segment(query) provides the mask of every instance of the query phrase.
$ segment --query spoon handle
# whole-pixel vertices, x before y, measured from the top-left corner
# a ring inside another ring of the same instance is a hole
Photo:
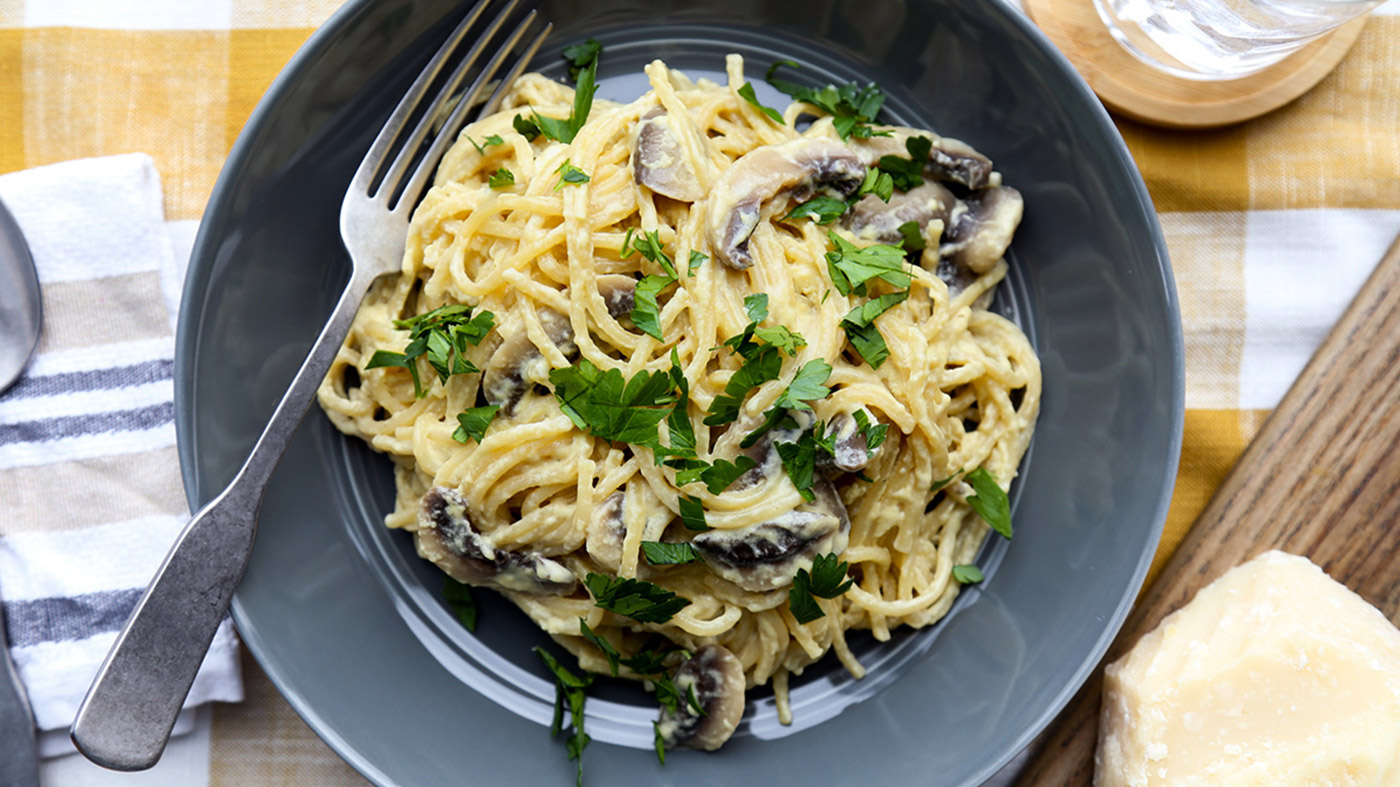
[[[0,784],[15,787],[38,787],[39,781],[34,719],[24,689],[9,658],[3,605],[0,605]]]
[[[78,711],[70,733],[75,744],[91,761],[108,768],[125,771],[148,769],[160,759],[182,705],[246,567],[253,544],[258,512],[267,484],[290,439],[333,360],[373,277],[356,275],[351,280],[249,456],[229,486],[194,515],[175,542],[114,643]]]

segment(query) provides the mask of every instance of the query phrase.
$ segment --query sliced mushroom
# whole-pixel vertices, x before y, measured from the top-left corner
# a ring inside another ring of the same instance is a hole
[[[865,168],[859,157],[844,146],[832,141],[818,138],[804,138],[759,148],[739,158],[724,172],[710,197],[708,236],[713,253],[721,261],[735,270],[743,270],[754,264],[748,242],[759,221],[761,205],[785,192],[791,192],[794,200],[804,200],[823,189],[845,198],[857,190],[864,179]]]
[[[898,227],[910,221],[918,223],[921,234],[931,221],[938,219],[946,223],[957,201],[948,189],[936,183],[927,182],[907,192],[893,194],[888,203],[870,193],[855,204],[842,218],[843,225],[859,238],[887,244],[899,244],[903,238]]]
[[[867,439],[853,416],[845,412],[832,417],[828,425],[827,434],[835,437],[834,446],[834,456],[819,451],[816,462],[817,468],[829,474],[859,472],[868,464],[873,455],[869,449]]]
[[[728,649],[716,644],[700,646],[678,669],[673,680],[680,696],[675,713],[664,707],[656,728],[666,748],[687,748],[713,751],[721,747],[732,735],[741,720],[745,705],[744,691],[746,684],[742,663]],[[689,698],[692,692],[701,712],[690,705]]]
[[[737,478],[728,489],[732,491],[739,491],[756,485],[768,478],[774,478],[783,474],[781,458],[774,447],[774,442],[797,442],[804,431],[812,426],[814,418],[809,411],[789,411],[788,416],[792,422],[774,428],[762,436],[753,446],[744,450],[743,454],[754,460],[757,464]],[[747,434],[753,431],[759,423],[751,420],[739,429],[740,433]]]
[[[874,166],[882,156],[889,155],[909,158],[905,142],[912,137],[927,137],[932,143],[929,162],[925,164],[924,172],[931,180],[957,183],[974,190],[987,187],[992,181],[993,165],[990,159],[958,139],[938,136],[927,131],[904,127],[889,127],[890,135],[853,141],[851,146],[867,165]]]
[[[978,277],[975,273],[962,266],[955,263],[949,258],[939,258],[935,273],[948,287],[949,297],[956,297],[974,283]]]
[[[619,320],[628,317],[632,312],[635,302],[635,294],[636,280],[629,276],[622,274],[606,274],[597,277],[597,289],[612,317]]]
[[[594,508],[587,530],[586,541],[587,552],[602,567],[616,574],[621,565],[627,530],[625,517],[626,513],[627,497],[623,491],[617,491],[607,497]],[[658,506],[648,509],[643,528],[642,541],[659,541],[666,527],[672,518],[666,509]]]
[[[543,385],[548,382],[550,367],[526,331],[523,323],[517,323],[517,331],[505,338],[490,358],[482,372],[482,389],[488,403],[501,407],[503,415],[510,416],[519,401],[533,385]],[[551,309],[543,308],[537,313],[546,334],[566,356],[571,356],[578,351],[573,342],[572,325],[567,317]]]
[[[716,574],[752,592],[764,592],[789,585],[799,569],[810,569],[817,554],[841,553],[846,547],[850,524],[846,510],[833,485],[823,477],[813,483],[814,500],[770,521],[735,529],[705,531],[695,536],[690,542]]]
[[[488,539],[474,531],[466,510],[466,501],[458,491],[444,487],[433,487],[422,498],[419,515],[419,528],[415,534],[419,554],[438,565],[457,581],[476,586],[485,586],[536,594],[569,595],[576,589],[577,577],[560,563],[534,552],[516,552],[492,548]]]
[[[959,183],[973,190],[985,188],[989,184],[993,168],[991,160],[960,140],[944,137],[935,139],[929,162],[925,167],[925,172],[937,180]]]
[[[686,159],[678,138],[671,126],[671,120],[664,110],[658,108],[645,115],[638,125],[631,162],[635,181],[661,195],[685,202],[699,201],[704,195],[696,175]]]
[[[942,239],[940,254],[976,274],[986,273],[1004,256],[1023,214],[1023,198],[1019,191],[1011,187],[999,186],[969,194],[954,207]]]

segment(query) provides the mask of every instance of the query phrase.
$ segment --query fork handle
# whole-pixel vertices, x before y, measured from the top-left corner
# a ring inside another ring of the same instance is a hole
[[[168,741],[173,725],[248,562],[256,529],[257,516],[268,481],[320,383],[325,376],[374,277],[356,273],[352,277],[324,327],[241,469],[227,488],[197,512],[174,543],[114,643],[78,711],[70,733],[77,748],[94,763],[117,771],[147,770],[158,761]]]

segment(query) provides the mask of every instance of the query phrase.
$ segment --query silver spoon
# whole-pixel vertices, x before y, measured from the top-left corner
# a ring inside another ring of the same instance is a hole
[[[17,223],[4,204],[0,201],[0,394],[20,376],[38,341],[41,323],[41,309],[38,279],[32,256]],[[0,605],[0,784],[21,787],[33,787],[39,784],[34,722],[24,690],[9,658],[3,609]]]
[[[0,604],[0,783],[9,787],[35,787],[39,784],[37,751],[34,722],[30,705],[9,657],[5,633],[3,606]]]
[[[0,392],[4,391],[18,378],[38,342],[42,318],[39,284],[34,262],[18,224],[4,204],[0,201]]]

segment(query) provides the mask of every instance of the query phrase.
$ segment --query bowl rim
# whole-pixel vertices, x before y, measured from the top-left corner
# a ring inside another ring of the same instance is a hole
[[[194,262],[215,257],[241,175],[255,154],[257,132],[275,116],[274,110],[290,93],[303,72],[376,0],[349,0],[313,32],[279,72],[250,115],[231,148],[208,199],[191,252],[189,272],[183,286],[177,326],[174,369],[177,446],[185,495],[192,512],[202,507],[191,395],[181,395],[195,361],[197,312],[213,266]],[[1086,106],[1093,124],[1103,129],[1113,157],[1131,185],[1138,209],[1147,220],[1150,236],[1139,240],[1153,251],[1171,320],[1167,338],[1172,361],[1169,436],[1161,486],[1148,534],[1154,544],[1160,544],[1177,476],[1184,431],[1185,403],[1184,343],[1179,301],[1166,241],[1151,196],[1122,135],[1091,88],[1047,36],[1010,0],[973,0],[1024,36]],[[980,767],[976,780],[987,781],[1044,732],[1098,668],[1137,600],[1156,553],[1156,548],[1139,555],[1128,586],[1084,660],[1029,727],[1011,743],[1004,758]],[[268,678],[301,718],[335,753],[364,777],[377,784],[393,784],[392,780],[344,738],[263,654],[260,636],[244,634],[246,617],[236,592],[229,610],[246,646]]]

